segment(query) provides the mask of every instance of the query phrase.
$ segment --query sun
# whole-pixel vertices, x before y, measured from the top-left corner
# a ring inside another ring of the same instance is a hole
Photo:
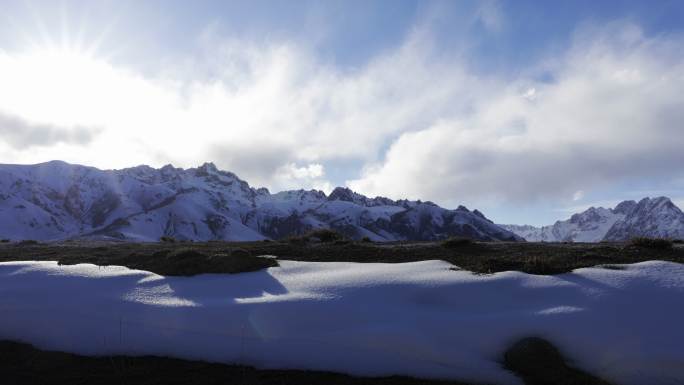
[[[48,123],[69,126],[87,124],[90,116],[102,111],[100,106],[112,101],[113,94],[121,91],[120,72],[110,64],[113,51],[103,52],[104,45],[116,20],[116,15],[102,21],[98,26],[88,25],[88,20],[81,17],[73,17],[81,10],[69,8],[66,4],[48,4],[37,6],[26,3],[26,18],[19,17],[15,20],[5,19],[13,36],[13,44],[0,48],[0,113],[15,116],[36,123]]]
[[[179,149],[187,147],[187,141],[177,136],[163,134],[170,127],[178,127],[179,121],[189,121],[180,105],[181,101],[176,92],[176,88],[121,63],[114,63],[90,50],[85,50],[66,45],[47,45],[33,47],[22,52],[0,51],[0,115],[24,122],[25,131],[39,126],[32,135],[49,132],[72,133],[87,132],[91,133],[87,146],[83,142],[55,145],[55,151],[62,151],[56,158],[104,166],[149,163],[145,150],[152,143],[168,148]]]
[[[9,54],[0,54],[0,82],[3,86],[0,95],[3,99],[3,107],[25,117],[32,117],[33,120],[55,122],[66,125],[75,125],[87,123],[88,117],[101,110],[102,106],[109,105],[116,102],[112,98],[121,98],[116,92],[121,92],[118,72],[108,62],[85,51],[62,47],[44,47],[25,52]]]

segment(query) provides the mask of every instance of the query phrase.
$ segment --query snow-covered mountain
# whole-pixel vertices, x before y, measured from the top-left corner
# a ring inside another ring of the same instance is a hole
[[[569,220],[559,221],[552,225],[540,227],[525,225],[499,225],[519,235],[528,241],[556,242],[563,241],[578,242],[623,241],[639,236],[661,238],[684,238],[684,213],[666,197],[645,198],[638,202],[630,200],[622,202],[612,209],[592,207],[581,213],[574,214]]]
[[[457,234],[481,240],[523,240],[516,235],[494,224],[477,210],[471,211],[462,206],[454,210],[444,209],[430,202],[369,198],[345,188],[338,187],[328,196],[321,191],[309,190],[286,191],[272,194],[265,188],[255,189],[232,173],[218,170],[213,164],[207,163],[197,168],[181,169],[168,165],[159,169],[143,166],[119,170],[104,170],[56,161],[34,165],[0,165],[0,238],[17,239],[55,240],[79,237],[110,238],[146,241],[156,241],[162,236],[196,240],[256,240],[268,238],[277,239],[306,232],[315,228],[332,228],[352,238],[368,237],[377,241],[412,240],[436,240]]]
[[[632,207],[623,220],[619,221],[613,226],[609,230],[604,238],[606,240],[619,240],[628,239],[639,236],[659,238],[663,238],[684,239],[684,213],[669,199],[665,197],[651,199],[645,198],[635,204],[631,201]]]

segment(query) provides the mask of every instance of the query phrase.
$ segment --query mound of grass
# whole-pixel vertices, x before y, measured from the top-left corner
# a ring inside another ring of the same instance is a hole
[[[247,257],[251,257],[251,253],[247,250],[243,248],[238,247],[229,250],[229,255],[232,257],[238,257],[242,258]]]
[[[546,385],[550,384],[569,385],[608,385],[608,383],[601,379],[567,365],[565,359],[559,350],[549,342],[541,338],[532,337],[519,340],[504,353],[504,364],[506,368],[514,372],[522,378],[526,385]]]
[[[365,236],[362,239],[361,237],[361,242],[364,243],[371,243],[373,242],[369,237]]]
[[[635,237],[631,239],[630,244],[632,246],[643,248],[657,249],[661,250],[670,249],[672,248],[673,244],[672,240],[661,238]]]
[[[475,242],[471,239],[466,237],[451,237],[441,242],[441,245],[446,248],[454,248],[473,245],[474,243]]]
[[[467,271],[479,274],[489,274],[504,271],[518,271],[535,274],[557,274],[569,272],[579,268],[607,265],[621,265],[653,260],[659,260],[684,263],[684,247],[677,246],[666,250],[630,246],[626,243],[592,244],[575,244],[518,242],[477,242],[471,246],[447,248],[436,242],[402,242],[390,243],[376,242],[372,243],[352,242],[341,246],[334,243],[317,243],[314,248],[299,239],[291,243],[286,241],[268,242],[196,242],[191,244],[173,243],[136,243],[89,241],[80,241],[76,243],[49,243],[22,247],[13,242],[11,247],[0,247],[0,261],[54,260],[64,264],[91,263],[102,266],[115,265],[173,275],[191,275],[201,273],[220,272],[224,257],[234,257],[232,250],[244,249],[253,257],[271,254],[279,259],[324,262],[393,263],[429,260],[444,260]],[[176,249],[189,249],[199,251],[205,257],[197,256],[201,260],[206,260],[211,256],[217,256],[200,266],[207,266],[209,271],[202,271],[191,263],[187,272],[165,266],[167,256]],[[265,268],[276,261],[265,261]]]
[[[286,238],[287,242],[288,242],[294,245],[302,246],[308,243],[310,239],[309,238],[308,236],[304,235],[302,236],[293,236]]]
[[[346,240],[341,234],[331,229],[322,228],[312,230],[300,236],[291,236],[285,239],[291,244],[300,246],[305,245],[310,242],[332,243],[345,242]]]
[[[10,239],[2,239],[1,238],[0,243],[9,243],[10,241]]]
[[[610,264],[604,264],[606,265],[601,265],[597,266],[599,267],[610,270],[625,270],[626,268],[625,266],[621,265]]]
[[[27,240],[23,240],[17,243],[17,245],[21,246],[25,246],[38,245],[39,243],[38,241],[29,239]]]
[[[161,237],[160,238],[160,242],[167,243],[175,243],[176,241],[177,240],[173,237],[167,236],[163,236]]]
[[[313,238],[317,239],[321,242],[325,243],[339,241],[345,239],[342,235],[335,231],[330,229],[317,229],[313,230],[307,234],[308,238]]]
[[[150,385],[223,384],[258,385],[461,385],[465,383],[410,378],[406,377],[384,377],[362,378],[336,373],[316,371],[294,370],[257,369],[253,367],[149,356],[81,356],[73,354],[40,350],[26,344],[0,340],[0,371],[2,375],[2,384],[23,385],[47,384]]]
[[[547,257],[543,256],[533,256],[525,258],[523,266],[521,270],[527,272],[531,274],[541,275],[545,275],[557,273],[558,268],[554,266],[554,261]]]
[[[278,266],[277,261],[272,258],[256,257],[244,248],[233,248],[214,254],[206,253],[197,249],[185,247],[173,249],[159,250],[149,257],[132,254],[125,265],[167,276],[189,276],[210,273],[236,273],[256,271],[270,267]]]

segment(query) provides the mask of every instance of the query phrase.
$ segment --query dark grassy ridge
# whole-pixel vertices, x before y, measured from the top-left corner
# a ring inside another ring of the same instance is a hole
[[[326,243],[256,242],[233,243],[227,242],[185,243],[115,243],[74,241],[54,244],[0,244],[0,261],[37,260],[55,260],[62,264],[89,263],[100,265],[120,265],[167,275],[192,275],[202,273],[231,273],[256,270],[278,264],[276,260],[267,258],[255,258],[261,255],[275,255],[278,259],[329,262],[335,261],[395,263],[437,259],[449,262],[465,270],[483,274],[512,270],[545,275],[564,273],[583,267],[633,263],[651,260],[662,260],[684,263],[684,245],[678,244],[664,249],[641,247],[628,243],[542,243],[468,242],[447,247],[439,243],[400,243],[382,244],[366,242],[339,241]]]
[[[42,351],[34,348],[30,345],[0,340],[0,383],[15,385],[55,385],[59,384],[82,385],[189,385],[193,384],[240,385],[358,385],[366,384],[379,385],[467,385],[461,382],[439,381],[403,377],[361,378],[336,373],[298,370],[260,370],[245,366],[210,363],[149,356],[143,357],[114,356],[108,357],[89,357],[59,352]]]
[[[202,362],[150,356],[138,357],[119,356],[89,357],[60,352],[39,350],[27,344],[0,340],[0,380],[2,384],[23,385],[81,384],[126,385],[224,384],[241,385],[417,385],[467,385],[462,382],[430,380],[396,376],[386,377],[364,378],[329,372],[294,370],[265,370],[244,366]],[[504,367],[518,375],[528,385],[609,385],[607,382],[567,365],[561,353],[549,342],[539,338],[526,338],[517,342],[505,352],[502,360]]]

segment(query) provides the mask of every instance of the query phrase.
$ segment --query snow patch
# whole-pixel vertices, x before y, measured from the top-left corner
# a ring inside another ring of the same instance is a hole
[[[117,354],[144,355],[148,354],[252,365],[263,368],[292,368],[336,371],[369,376],[394,374],[504,384],[520,384],[520,380],[502,368],[500,362],[503,352],[520,337],[541,336],[556,344],[572,364],[616,384],[676,384],[684,380],[684,331],[684,265],[665,262],[648,262],[625,266],[622,270],[587,268],[556,276],[536,276],[513,271],[481,276],[449,269],[453,266],[440,260],[397,264],[320,263],[280,261],[281,266],[260,271],[230,275],[210,274],[191,277],[165,277],[143,271],[90,265],[59,266],[56,262],[0,262],[0,338],[25,341],[42,348],[94,355]]]

